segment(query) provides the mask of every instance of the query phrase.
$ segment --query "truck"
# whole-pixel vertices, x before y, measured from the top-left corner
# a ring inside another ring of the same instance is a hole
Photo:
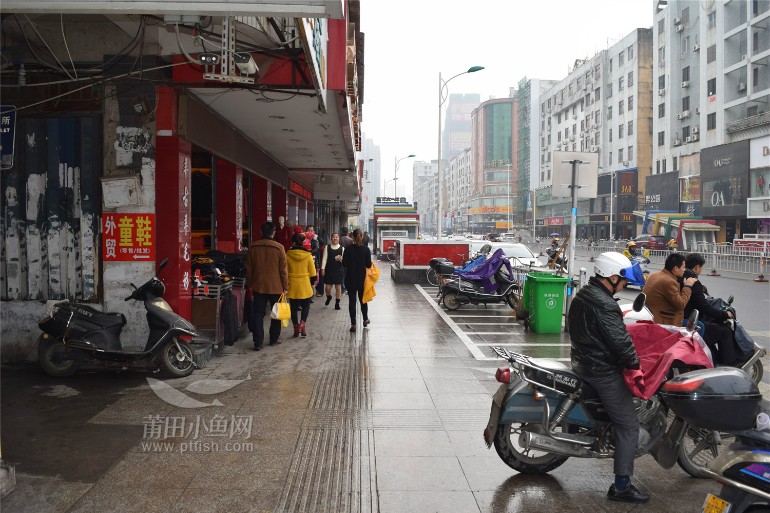
[[[406,202],[404,197],[399,198],[377,197],[373,210],[373,234],[374,254],[379,258],[384,258],[398,239],[417,239],[419,235],[419,217],[416,204]]]

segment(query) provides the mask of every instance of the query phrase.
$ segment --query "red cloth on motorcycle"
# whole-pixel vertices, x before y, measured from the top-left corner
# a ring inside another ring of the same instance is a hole
[[[640,369],[635,370],[629,369],[624,369],[624,377],[626,384],[634,395],[646,400],[653,396],[660,386],[675,360],[691,366],[710,368],[714,367],[711,360],[702,347],[699,341],[693,338],[690,334],[685,335],[672,326],[670,330],[660,325],[647,322],[637,322],[626,327],[634,343],[640,362]]]

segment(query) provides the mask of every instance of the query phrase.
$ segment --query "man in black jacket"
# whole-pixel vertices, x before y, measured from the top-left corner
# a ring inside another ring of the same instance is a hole
[[[627,280],[625,276],[631,273],[631,262],[622,254],[607,251],[597,258],[594,266],[595,276],[590,278],[588,285],[580,289],[573,300],[568,315],[568,319],[571,342],[571,363],[574,371],[595,389],[614,425],[615,437],[614,469],[615,481],[608,491],[608,499],[615,501],[641,503],[649,501],[649,495],[639,491],[630,481],[633,474],[634,458],[639,436],[639,422],[634,406],[632,394],[626,385],[623,376],[623,369],[638,369],[640,364],[634,345],[625,327],[621,310],[612,295],[623,289]]]

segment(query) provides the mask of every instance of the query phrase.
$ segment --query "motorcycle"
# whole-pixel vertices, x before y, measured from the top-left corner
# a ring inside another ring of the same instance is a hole
[[[488,447],[494,444],[497,454],[507,465],[521,473],[547,473],[563,464],[570,457],[593,458],[611,458],[614,452],[613,426],[594,389],[586,383],[567,365],[558,361],[531,357],[494,347],[495,353],[508,361],[510,367],[497,369],[496,380],[502,384],[493,398],[489,421],[484,431],[484,438]],[[687,424],[678,417],[669,422],[667,405],[658,392],[658,387],[667,375],[658,373],[655,380],[651,378],[644,395],[633,398],[641,428],[635,456],[651,454],[662,467],[669,468],[675,464]],[[693,366],[711,366],[708,357],[685,335],[673,334],[675,341],[669,349],[677,351],[675,358],[669,351],[662,353],[660,361],[672,363],[677,359],[679,365],[688,369]],[[663,330],[659,326],[652,324],[637,324],[637,330]],[[642,310],[644,295],[640,294],[634,302],[635,310]]]
[[[139,287],[131,284],[134,290],[124,301],[134,300],[143,301],[147,312],[147,320],[150,330],[147,342],[142,351],[124,350],[120,340],[121,332],[126,323],[124,314],[102,312],[86,305],[63,301],[54,304],[51,314],[39,321],[39,327],[43,332],[38,341],[39,362],[43,370],[50,375],[60,377],[72,375],[80,368],[86,366],[121,368],[161,369],[171,377],[182,377],[191,374],[195,367],[193,352],[190,344],[183,339],[197,336],[197,330],[191,323],[174,312],[163,298],[166,286],[155,276]],[[158,274],[167,263],[169,259],[164,259],[158,269]]]
[[[471,270],[485,260],[491,247],[490,245],[485,245],[481,252],[474,256],[469,260],[464,261],[462,266],[456,268],[450,259],[439,257],[432,258],[429,262],[429,267],[426,273],[426,279],[430,285],[441,287],[444,281],[453,277],[455,271],[459,271],[463,272]]]
[[[440,300],[448,310],[456,310],[464,304],[486,304],[506,302],[513,309],[520,309],[520,283],[513,279],[513,269],[510,262],[506,257],[502,249],[497,249],[493,255],[467,271],[454,271],[455,278],[444,281],[439,292]]]
[[[770,503],[770,433],[766,430],[767,414],[759,411],[768,411],[769,402],[763,401],[757,385],[747,373],[739,369],[722,367],[682,374],[663,385],[661,393],[675,414],[682,417],[693,426],[715,432],[730,433],[736,440],[712,462],[709,468],[703,469],[704,477],[712,478],[723,485],[718,494],[707,494],[702,511],[712,513],[736,513],[768,511]]]

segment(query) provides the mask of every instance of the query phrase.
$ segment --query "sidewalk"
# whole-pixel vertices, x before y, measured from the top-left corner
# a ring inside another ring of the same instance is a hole
[[[628,511],[634,507],[608,503],[604,496],[612,478],[612,460],[571,460],[547,476],[522,476],[507,467],[482,441],[499,362],[478,362],[412,285],[393,284],[388,264],[380,262],[381,276],[370,310],[371,325],[363,330],[359,313],[357,333],[350,333],[346,297],[339,312],[318,297],[311,306],[306,338],[291,339],[291,328],[283,330],[282,344],[254,352],[250,333],[190,377],[149,385],[146,373],[86,374],[67,379],[52,379],[34,367],[2,367],[2,457],[16,466],[18,488],[0,502],[3,512],[308,512],[457,513],[499,511]],[[654,493],[649,511],[696,511],[714,482],[692,479],[676,467],[664,472],[648,456],[637,461],[636,477],[643,488]]]

